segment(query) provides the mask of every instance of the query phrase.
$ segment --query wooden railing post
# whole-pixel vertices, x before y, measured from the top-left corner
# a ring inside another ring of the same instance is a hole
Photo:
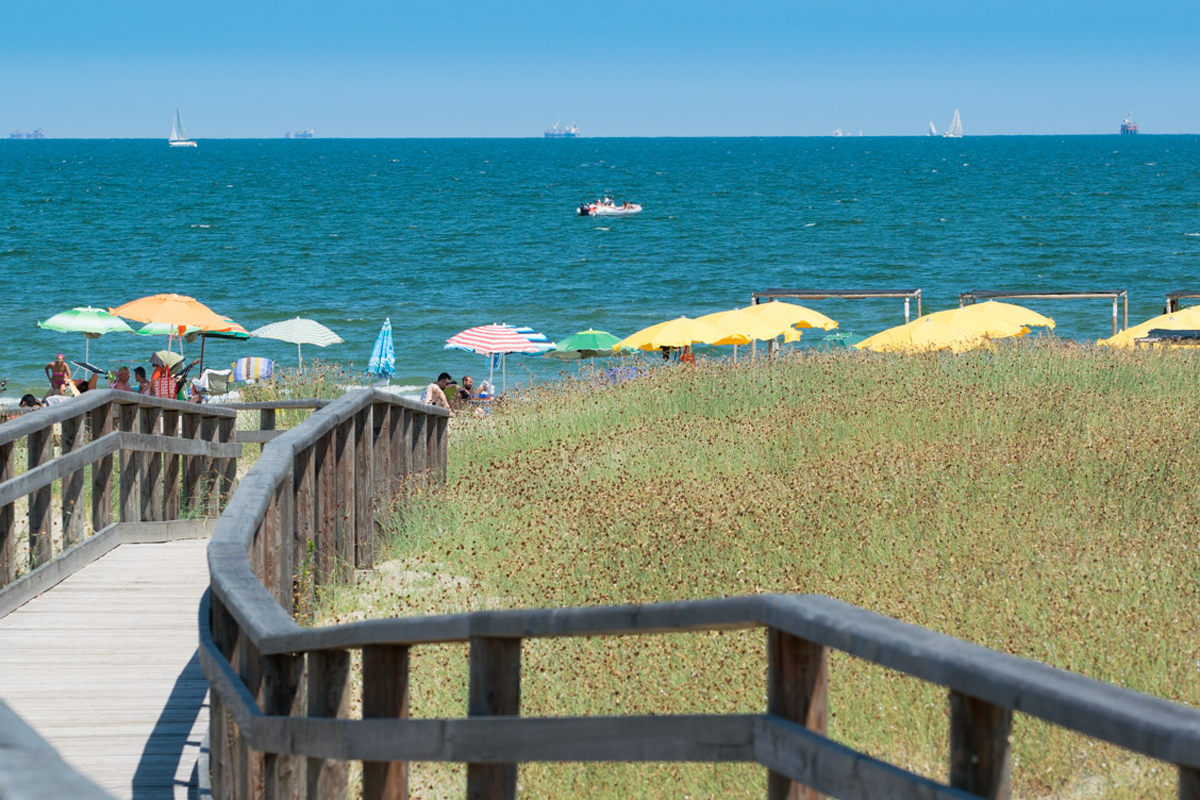
[[[235,793],[239,785],[236,756],[239,735],[231,713],[225,709],[218,696],[214,692],[210,700],[210,761],[213,795],[220,800],[228,800],[244,796]],[[222,655],[236,668],[234,659],[238,637],[237,623],[215,594],[210,594],[210,624],[213,642]]]
[[[63,550],[68,549],[82,539],[87,509],[82,507],[85,472],[81,469],[64,476],[62,483],[62,522]],[[61,453],[65,456],[84,445],[85,417],[81,415],[64,421],[61,425]]]
[[[112,492],[114,456],[108,455],[95,462],[92,466],[91,478],[92,482],[92,527],[94,531],[102,530],[112,523],[113,514],[112,501]],[[113,405],[109,402],[92,409],[90,423],[92,441],[96,441],[113,432]]]
[[[1178,800],[1200,800],[1200,770],[1179,766]]]
[[[377,496],[385,502],[389,499],[395,485],[392,463],[392,447],[391,436],[395,407],[388,403],[378,402],[373,405],[372,418],[373,433],[372,444],[372,469],[374,477],[374,490]]]
[[[29,497],[29,549],[31,566],[35,568],[48,562],[53,558],[51,509],[52,499],[52,486],[48,485],[42,488],[34,490]],[[28,450],[28,470],[51,461],[52,455],[51,440],[52,428],[48,427],[29,434],[27,438]]]
[[[309,717],[317,717],[346,719],[349,715],[350,694],[349,689],[350,667],[350,653],[346,651],[309,651],[307,658],[308,677],[307,686]],[[307,761],[307,797],[311,800],[327,800],[331,798],[345,798],[348,787],[348,763],[344,761],[309,757]]]
[[[1007,800],[1011,795],[1011,745],[1009,740],[1012,723],[1012,711],[956,691],[949,692],[950,714],[950,785],[990,800]]]
[[[260,410],[260,430],[265,431],[271,431],[276,430],[276,412],[274,408],[264,408]]]
[[[302,717],[305,711],[303,686],[304,660],[302,656],[276,655],[264,657],[262,661],[262,684],[260,701],[263,712],[268,715]],[[283,754],[266,753],[264,759],[264,797],[268,800],[290,800],[303,796],[305,771],[302,758]]]
[[[142,465],[140,519],[146,521],[157,521],[162,519],[163,499],[163,470],[164,466],[162,453],[149,452],[142,454]],[[155,405],[141,408],[139,415],[139,429],[142,434],[156,434],[163,410]]]
[[[194,515],[202,511],[203,497],[203,485],[205,470],[202,456],[183,456],[182,461],[183,485],[182,504],[190,515]],[[202,417],[194,412],[183,415],[181,438],[196,440],[202,438]]]
[[[392,447],[392,463],[393,475],[397,481],[397,488],[403,488],[407,483],[407,479],[412,471],[411,461],[412,449],[410,445],[414,415],[410,409],[402,407],[394,407],[393,412],[394,421]]]
[[[130,450],[121,450],[119,467],[120,491],[120,522],[134,522],[141,521],[140,513],[140,478],[142,459],[142,453]],[[136,432],[138,428],[139,408],[136,404],[121,404],[119,408],[119,427],[121,431]]]
[[[365,647],[362,652],[363,690],[363,718],[409,718],[409,647],[379,645]],[[408,796],[408,762],[363,762],[363,800],[405,800]]]
[[[169,454],[165,456],[163,487],[163,513],[162,518],[166,520],[175,520],[180,518],[181,504],[181,456],[177,454]],[[172,409],[162,411],[162,434],[167,437],[178,438],[180,434],[180,422],[181,412]]]
[[[234,485],[236,481],[237,465],[237,459],[231,457],[216,459],[216,467],[218,482],[218,490],[216,496],[216,506],[214,510],[214,515],[219,513],[225,506],[232,495]],[[216,442],[228,444],[234,443],[236,439],[236,417],[223,417],[218,420]]]
[[[411,425],[409,433],[410,453],[409,463],[410,477],[421,475],[427,467],[426,451],[428,440],[428,415],[414,412],[411,419]]]
[[[828,653],[825,647],[774,628],[768,628],[768,712],[800,724],[816,733],[825,735],[827,731]],[[768,800],[816,800],[821,796],[814,790],[771,771],[768,775]]]
[[[519,714],[520,702],[520,671],[521,639],[471,637],[470,644],[468,715],[472,717],[489,716],[515,716]],[[472,800],[515,800],[519,766],[515,763],[467,763],[467,796]]]
[[[16,571],[16,527],[15,504],[11,503],[0,508],[0,586],[6,585],[15,579]],[[0,484],[15,477],[14,443],[0,444]]]
[[[348,583],[352,578],[355,561],[356,500],[355,493],[356,476],[355,471],[355,455],[354,418],[352,417],[335,427],[335,493],[337,508],[335,519],[335,539],[336,561],[334,566],[340,581]]]
[[[334,434],[332,430],[319,438],[314,446],[315,494],[315,528],[314,577],[316,585],[326,584],[334,574],[337,549],[335,537],[336,513],[334,482],[335,482]]]
[[[316,525],[318,509],[315,446],[311,446],[295,455],[293,479],[295,495],[294,499],[293,558],[293,572],[295,579],[295,593],[293,610],[305,617],[313,612],[314,592],[317,580]]]
[[[353,417],[354,458],[354,477],[353,494],[354,512],[352,534],[354,538],[353,555],[353,567],[359,570],[369,570],[374,568],[374,504],[376,489],[373,467],[373,405],[367,405]]]

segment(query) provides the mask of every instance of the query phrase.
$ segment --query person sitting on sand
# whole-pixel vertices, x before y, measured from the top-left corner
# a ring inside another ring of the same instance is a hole
[[[474,397],[474,388],[472,376],[464,375],[462,379],[462,383],[461,387],[458,391],[458,399],[464,402],[470,402]]]
[[[26,393],[28,394],[23,395],[19,402],[19,407],[24,408],[36,409],[43,407],[43,404],[35,395]]]
[[[451,376],[447,373],[443,372],[439,376],[436,382],[432,383],[427,386],[421,401],[428,405],[435,405],[448,409],[451,408],[444,392],[445,388],[451,384],[452,380]]]
[[[66,382],[70,378],[71,370],[65,361],[65,357],[63,353],[58,353],[55,361],[45,365],[45,372],[51,387],[46,396],[61,395]]]
[[[134,390],[129,382],[130,378],[130,370],[126,367],[121,367],[116,371],[115,378],[110,378],[110,388],[115,390],[133,392]]]
[[[695,356],[690,345],[684,345],[678,359],[679,363],[685,363],[694,365],[696,362]]]

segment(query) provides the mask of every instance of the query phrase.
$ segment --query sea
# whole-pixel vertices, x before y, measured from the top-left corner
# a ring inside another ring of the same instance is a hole
[[[6,397],[45,390],[44,366],[59,352],[82,360],[84,336],[39,329],[38,322],[74,306],[112,307],[157,292],[190,295],[249,329],[300,316],[325,324],[346,341],[326,348],[304,346],[303,357],[336,363],[360,380],[383,322],[391,319],[396,350],[394,386],[413,391],[446,370],[455,376],[502,374],[485,356],[445,349],[446,339],[467,328],[495,322],[531,327],[553,340],[590,327],[623,336],[660,321],[749,305],[754,293],[770,289],[825,291],[920,289],[923,313],[952,307],[968,291],[1127,291],[1130,325],[1163,312],[1166,292],[1200,289],[1200,135],[1111,136],[705,138],[200,140],[197,148],[169,148],[165,140],[0,140],[0,378],[9,380]],[[1104,299],[1022,301],[1057,321],[1056,336],[1090,342],[1112,334],[1112,302]],[[903,299],[804,301],[854,333],[869,334],[906,321]],[[86,344],[90,361],[105,368],[146,363],[166,338],[111,333]],[[259,338],[206,344],[205,366],[220,368],[245,355],[271,357],[283,369],[298,364],[295,345]],[[509,387],[554,379],[578,367],[540,357],[509,356],[504,364]],[[605,195],[642,204],[642,214],[622,218],[580,218],[577,206]],[[809,331],[798,346],[817,343],[821,333]],[[190,361],[201,345],[183,344]]]

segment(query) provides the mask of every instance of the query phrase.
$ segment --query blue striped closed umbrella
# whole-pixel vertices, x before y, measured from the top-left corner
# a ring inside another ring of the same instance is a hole
[[[376,340],[368,364],[367,371],[371,374],[390,379],[395,370],[395,354],[392,330],[390,319],[387,317]]]

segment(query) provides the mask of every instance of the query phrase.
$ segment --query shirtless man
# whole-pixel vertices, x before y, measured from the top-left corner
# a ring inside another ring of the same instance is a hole
[[[134,388],[129,384],[130,374],[128,367],[120,367],[116,373],[115,379],[110,384],[110,389],[133,392]]]
[[[450,407],[449,403],[444,392],[445,388],[452,383],[452,377],[447,373],[443,372],[439,376],[436,382],[429,384],[424,393],[422,400],[425,404],[438,406],[449,409]]]
[[[55,361],[50,363],[45,366],[45,372],[51,387],[46,396],[52,396],[62,394],[66,382],[70,377],[71,371],[70,367],[66,364],[64,354],[58,353]]]

